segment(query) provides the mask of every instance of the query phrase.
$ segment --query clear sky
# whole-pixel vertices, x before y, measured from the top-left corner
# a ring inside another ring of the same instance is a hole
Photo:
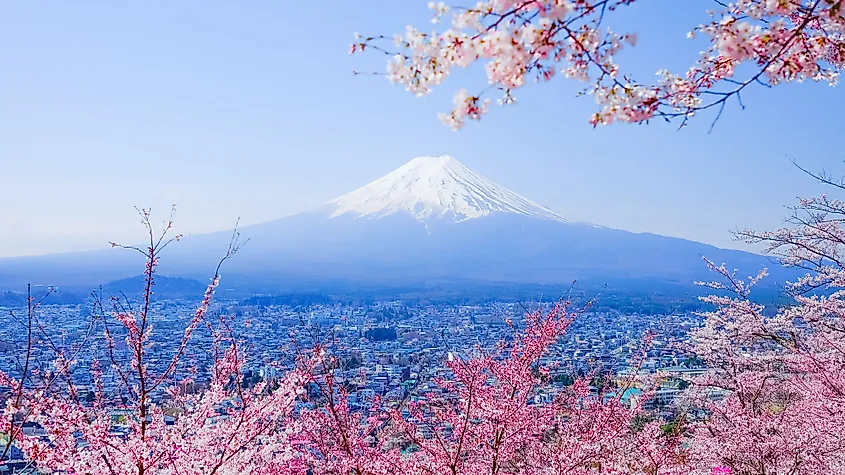
[[[453,90],[465,84],[484,87],[478,70],[449,79],[434,95],[420,100],[380,77],[353,77],[351,69],[383,71],[383,57],[347,55],[353,32],[391,34],[402,31],[408,22],[425,27],[429,13],[424,0],[292,2],[158,1],[142,2],[2,2],[0,14],[0,257],[105,247],[107,240],[137,241],[140,230],[132,206],[151,206],[163,216],[171,203],[178,203],[177,224],[181,232],[194,233],[230,228],[238,216],[249,225],[309,209],[375,179],[418,155],[448,154],[503,185],[574,218],[634,231],[647,231],[734,247],[729,230],[739,227],[769,228],[780,224],[794,198],[822,190],[793,167],[788,156],[811,168],[841,172],[844,91],[816,83],[754,90],[744,96],[745,110],[732,103],[711,135],[707,133],[711,117],[701,117],[685,130],[657,122],[647,126],[620,125],[593,130],[586,120],[595,107],[591,98],[573,98],[578,85],[562,80],[521,90],[517,107],[495,108],[489,118],[456,134],[439,123],[435,113],[449,109]],[[707,18],[703,11],[714,6],[709,0],[645,0],[615,16],[621,30],[640,32],[638,47],[618,59],[640,77],[652,75],[660,66],[682,71],[693,62],[700,45],[685,39],[685,32]]]

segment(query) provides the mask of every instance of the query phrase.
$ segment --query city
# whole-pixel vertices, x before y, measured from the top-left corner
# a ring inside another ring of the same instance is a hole
[[[243,374],[244,384],[271,381],[294,367],[297,352],[318,334],[341,363],[332,371],[337,384],[347,388],[349,404],[357,410],[368,410],[376,398],[386,405],[429,394],[433,377],[448,377],[447,359],[481,348],[494,348],[498,342],[508,340],[519,327],[519,321],[528,311],[549,310],[554,304],[493,303],[482,305],[406,305],[399,301],[384,301],[365,305],[329,304],[297,305],[247,305],[256,299],[225,300],[215,303],[209,314],[228,316],[250,359]],[[668,423],[677,415],[674,400],[705,369],[689,349],[688,332],[702,323],[698,315],[628,315],[615,312],[592,313],[580,312],[564,336],[539,362],[555,369],[548,376],[552,382],[533,395],[537,403],[553,400],[561,388],[575,377],[591,374],[599,387],[591,386],[594,396],[612,397],[616,389],[626,387],[625,401],[636,396],[643,381],[658,374],[663,380],[648,402],[648,410]],[[76,355],[73,376],[81,398],[93,401],[94,384],[89,369],[94,359],[102,369],[112,366],[102,335],[102,323],[86,305],[47,305],[38,308],[46,334],[35,343],[33,365],[49,369],[53,355],[43,338],[71,346],[67,350]],[[150,349],[156,353],[149,359],[153,372],[162,372],[180,343],[171,336],[181,331],[199,303],[194,300],[161,300],[152,307],[150,320],[156,331]],[[198,331],[184,355],[173,381],[190,378],[199,389],[208,384],[212,343],[211,332]],[[19,373],[26,333],[13,324],[0,329],[3,348],[0,370],[9,374]],[[104,394],[120,395],[118,375],[105,371],[102,376]],[[126,359],[125,335],[115,334],[117,359]],[[164,387],[153,395],[157,404],[167,405],[167,393]],[[4,314],[25,315],[27,308],[0,308]],[[113,430],[120,430],[122,410],[115,409]],[[653,335],[647,344],[642,343],[644,335]],[[14,468],[14,454],[7,463]]]

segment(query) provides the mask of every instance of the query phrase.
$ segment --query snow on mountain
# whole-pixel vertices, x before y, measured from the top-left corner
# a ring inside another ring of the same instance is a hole
[[[357,218],[378,218],[402,212],[408,213],[421,222],[436,219],[444,219],[457,222],[489,215],[497,212],[514,213],[531,217],[570,223],[574,221],[534,202],[482,176],[448,155],[418,157],[379,179],[331,201],[327,205],[332,209],[331,218],[350,214]]]

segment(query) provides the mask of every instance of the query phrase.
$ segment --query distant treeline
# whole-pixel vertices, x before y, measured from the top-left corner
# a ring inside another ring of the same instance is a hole
[[[710,290],[690,285],[652,281],[628,281],[621,279],[608,283],[598,281],[578,282],[571,285],[550,285],[478,282],[463,281],[438,284],[425,284],[390,287],[358,287],[348,284],[334,288],[328,284],[325,289],[304,292],[296,291],[245,297],[238,301],[241,306],[287,306],[295,308],[337,304],[360,306],[368,306],[380,301],[399,301],[410,306],[443,305],[480,305],[496,302],[522,302],[529,308],[534,304],[554,302],[569,298],[578,303],[592,301],[592,310],[652,314],[683,313],[708,309],[699,297],[708,294]],[[155,290],[159,298],[194,300],[201,297],[206,285],[194,280],[158,276]],[[133,296],[143,285],[138,276],[105,284],[99,290],[104,296],[117,295]],[[756,302],[771,306],[788,304],[791,300],[776,288],[759,288],[751,295]],[[45,300],[44,304],[82,304],[90,297],[90,293],[74,292],[56,292]],[[0,307],[19,307],[27,305],[25,292],[0,292]],[[401,319],[401,315],[382,315],[384,321]],[[36,299],[48,289],[40,288],[33,290]]]
[[[623,282],[614,286],[576,285],[571,287],[480,284],[476,287],[429,288],[413,289],[371,290],[358,292],[351,290],[335,293],[295,293],[252,297],[241,300],[241,304],[252,306],[279,306],[302,307],[337,304],[358,305],[370,305],[379,301],[399,301],[410,306],[443,305],[481,305],[496,302],[522,302],[529,308],[538,303],[550,303],[570,298],[577,304],[591,302],[591,308],[595,311],[617,311],[625,313],[659,314],[684,313],[707,310],[709,306],[701,301],[700,297],[709,294],[710,290],[693,286],[665,285],[657,283],[629,289]],[[790,300],[780,291],[773,289],[760,289],[751,296],[755,301],[768,306],[788,304]],[[400,319],[401,315],[383,315],[385,321]]]

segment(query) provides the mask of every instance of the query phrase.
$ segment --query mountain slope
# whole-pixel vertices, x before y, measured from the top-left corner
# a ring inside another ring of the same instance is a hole
[[[425,156],[416,158],[381,178],[354,191],[329,202],[328,206],[335,208],[330,217],[352,214],[358,217],[375,218],[387,216],[397,213],[407,213],[421,222],[433,219],[447,219],[454,222],[486,216],[496,212],[502,212],[565,222],[573,222],[567,218],[525,198],[471,170],[450,156]]]
[[[711,279],[701,256],[738,268],[747,276],[766,266],[771,269],[769,282],[782,281],[787,276],[763,256],[652,234],[639,234],[577,222],[540,205],[474,172],[452,157],[418,157],[381,178],[306,213],[243,228],[240,232],[251,241],[225,266],[225,284],[245,291],[268,292],[303,288],[314,289],[332,285],[420,285],[435,282],[474,281],[557,284],[579,279],[593,282],[668,283],[686,286],[697,280]],[[138,274],[139,264],[117,250],[0,260],[0,290],[13,282],[17,287],[28,280],[52,284],[94,284]],[[225,250],[231,231],[187,237],[163,257],[161,271],[167,275],[206,279]]]

